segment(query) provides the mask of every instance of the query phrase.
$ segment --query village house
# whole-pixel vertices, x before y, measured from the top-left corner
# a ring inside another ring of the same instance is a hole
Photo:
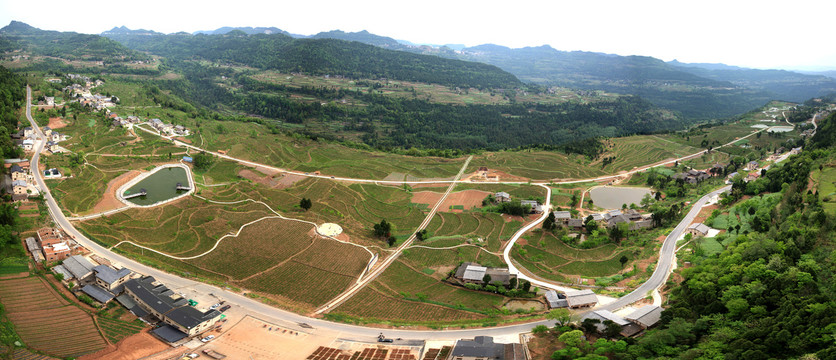
[[[34,141],[31,139],[23,139],[21,143],[21,147],[22,147],[24,151],[32,151],[34,147]]]
[[[65,140],[66,140],[66,136],[57,132],[53,131],[49,137],[48,138],[50,141],[55,142],[59,142]]]
[[[32,127],[25,127],[23,130],[23,134],[21,135],[25,138],[28,138],[34,135],[35,133],[35,132]]]
[[[554,216],[555,220],[555,223],[564,226],[566,226],[568,222],[571,218],[571,213],[568,211],[553,211]]]
[[[585,307],[591,307],[596,305],[598,301],[597,297],[593,291],[586,289],[588,290],[583,290],[566,292],[566,298],[569,308],[575,309]]]
[[[33,258],[36,263],[39,263],[44,260],[43,254],[41,248],[34,237],[29,237],[25,239],[25,241],[28,250],[32,255]]]
[[[481,266],[478,263],[466,262],[460,265],[456,272],[454,277],[464,283],[468,284],[490,285],[483,282],[486,275],[490,276],[490,283],[498,282],[505,286],[510,285],[511,278],[515,278],[517,276],[510,274],[507,268],[490,268]]]
[[[106,265],[98,265],[93,268],[96,278],[96,284],[102,288],[114,294],[118,294],[122,292],[124,283],[130,280],[132,272],[130,269],[122,268],[118,270]]]
[[[28,198],[28,185],[26,181],[24,180],[17,180],[12,182],[13,194],[16,195],[26,195]]]
[[[664,309],[658,306],[652,305],[645,305],[624,317],[629,321],[630,321],[644,329],[651,327],[658,323],[661,319],[661,314]]]
[[[565,298],[565,295],[559,294],[554,290],[550,290],[545,293],[545,298],[548,304],[550,309],[559,308],[565,308],[569,306],[568,302]]]
[[[620,335],[625,337],[629,337],[641,332],[644,328],[632,323],[624,318],[611,312],[608,310],[596,310],[598,311],[593,311],[585,315],[581,320],[592,319],[600,321],[594,324],[599,332],[603,332],[608,327],[603,323],[606,321],[610,321],[622,327]]]
[[[759,165],[757,161],[751,161],[746,164],[746,165],[743,169],[743,170],[748,171],[754,170],[758,168],[759,166]]]
[[[68,258],[71,254],[71,249],[67,243],[68,242],[57,242],[49,245],[43,246],[42,250],[43,249],[45,260],[48,263],[59,261]]]
[[[53,130],[48,126],[44,126],[42,129],[42,133],[43,132],[45,136],[49,137],[52,133]]]
[[[525,352],[521,344],[515,343],[510,343],[506,344],[500,343],[494,343],[493,337],[487,336],[478,336],[471,340],[460,339],[456,342],[447,359],[462,360],[526,360]]]
[[[44,97],[44,105],[50,106],[54,106],[55,104],[54,97]]]
[[[96,266],[83,256],[79,255],[73,255],[64,260],[60,266],[63,266],[68,272],[72,274],[74,278],[80,282],[92,280],[93,268]]]
[[[495,200],[498,202],[508,202],[511,200],[511,196],[506,192],[497,192],[494,196]]]
[[[692,169],[685,172],[676,174],[671,177],[677,180],[681,179],[685,182],[691,184],[696,184],[705,180],[711,177],[709,174],[704,171],[700,171]]]
[[[529,206],[531,214],[532,213],[543,213],[545,210],[545,206],[540,204],[538,201],[534,200],[521,200],[520,203],[523,206]]]
[[[23,168],[16,164],[13,164],[10,168],[10,172],[12,181],[26,181],[28,176],[28,172],[24,171]]]
[[[135,303],[149,313],[167,325],[167,327],[160,327],[152,331],[156,334],[164,333],[163,338],[168,341],[178,337],[175,341],[188,337],[197,335],[211,328],[221,317],[221,313],[215,309],[202,312],[189,305],[186,299],[176,295],[164,285],[157,283],[154,277],[147,276],[142,278],[129,280],[124,283],[124,290]]]
[[[61,152],[61,150],[57,142],[51,141],[47,142],[47,143],[45,148],[52,153],[57,153]]]
[[[710,228],[702,223],[693,223],[686,228],[686,234],[690,234],[693,236],[705,236],[709,233]]]

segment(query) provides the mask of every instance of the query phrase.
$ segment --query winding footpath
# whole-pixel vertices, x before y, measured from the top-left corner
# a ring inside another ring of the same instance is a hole
[[[312,326],[313,330],[301,330],[304,332],[372,340],[381,332],[380,328],[366,327],[334,322],[306,316],[272,307],[237,293],[211,285],[184,278],[147,266],[97,244],[76,229],[62,211],[46,185],[38,168],[38,161],[45,144],[45,136],[31,115],[31,90],[27,85],[27,97],[26,116],[39,138],[30,166],[36,170],[34,176],[38,185],[41,189],[50,214],[58,226],[64,229],[79,244],[109,260],[115,265],[126,267],[143,274],[153,276],[173,289],[189,289],[203,293],[220,294],[229,304],[242,307],[252,315],[294,327],[302,323]],[[705,196],[697,201],[683,220],[666,239],[661,251],[659,263],[650,279],[632,293],[598,308],[615,310],[645,297],[648,292],[664,284],[670,272],[676,239],[693,220],[710,197],[730,189],[726,187]],[[493,336],[514,335],[527,332],[536,325],[554,325],[552,321],[542,320],[533,322],[488,328],[429,330],[405,330],[397,329],[385,330],[387,335],[412,339],[435,340],[448,340],[478,336]],[[459,179],[471,161],[469,157],[459,172],[452,180],[388,181],[334,177],[293,172],[212,152],[216,156],[251,166],[262,167],[298,175],[343,181],[388,184],[449,183],[449,187],[440,201],[436,203],[430,214],[416,231],[424,228],[457,183],[467,183]],[[398,249],[364,278],[338,297],[319,309],[318,314],[340,304],[382,272],[387,262],[392,263],[402,251],[411,245],[415,237],[414,232]],[[547,210],[541,217],[516,232],[505,248],[503,255],[510,269],[534,284],[546,288],[556,288],[553,284],[529,278],[518,270],[510,260],[510,252],[514,244],[524,233],[540,224],[549,215]],[[699,156],[707,151],[701,151],[691,155],[642,167],[620,174],[589,179],[553,182],[563,184],[605,180],[615,178]],[[547,190],[547,204],[551,203],[551,188],[545,183],[531,183]],[[172,139],[175,144],[199,151],[205,150]],[[529,182],[498,182],[506,184],[526,184]],[[154,132],[138,127],[144,131],[154,134]]]

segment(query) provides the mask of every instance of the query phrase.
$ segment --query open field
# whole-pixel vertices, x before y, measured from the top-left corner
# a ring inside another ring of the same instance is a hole
[[[568,89],[553,87],[554,93],[532,93],[512,90],[500,93],[488,89],[480,90],[475,88],[463,89],[458,89],[440,85],[396,80],[383,80],[365,79],[355,80],[341,77],[289,74],[272,71],[262,71],[250,77],[256,80],[267,83],[287,86],[292,89],[300,89],[304,87],[317,88],[321,87],[366,92],[372,91],[376,93],[394,97],[427,99],[435,103],[446,103],[463,105],[468,104],[509,104],[511,98],[520,103],[528,102],[546,104],[556,104],[571,101],[585,103],[595,99],[591,97],[582,97],[575,91]]]
[[[15,326],[15,330],[26,345],[31,348],[60,357],[76,357],[103,349],[106,345],[105,340],[101,337],[91,316],[75,306],[70,305],[42,280],[36,277],[28,277],[18,279],[0,280],[0,299],[5,307],[9,318]]]
[[[393,322],[407,322],[428,323],[439,322],[432,320],[445,319],[441,322],[451,322],[465,320],[473,320],[485,318],[483,314],[422,302],[405,300],[401,298],[386,295],[375,289],[373,285],[366,287],[331,312],[332,315],[346,315],[351,317],[360,318],[370,322],[382,320]]]
[[[504,303],[505,297],[487,292],[475,291],[443,283],[432,277],[412,269],[401,261],[396,261],[382,274],[374,281],[374,287],[385,295],[393,297],[403,297],[409,299],[418,299],[422,301],[429,301],[463,309],[468,309],[479,311],[498,310],[502,303]]]
[[[78,227],[105,244],[114,245],[122,241],[128,241],[176,256],[192,256],[200,254],[212,248],[218,238],[228,233],[237,231],[242,225],[265,216],[273,215],[262,204],[246,203],[234,205],[225,205],[211,204],[193,197],[185,198],[162,206],[151,208],[134,208],[103,218],[96,218],[78,223]]]
[[[482,200],[490,193],[476,190],[464,190],[450,193],[443,203],[439,208],[439,212],[459,212],[463,210],[469,210],[482,205]],[[424,204],[430,207],[434,206],[442,196],[440,192],[427,191],[413,193],[411,203]]]
[[[830,213],[831,215],[836,214],[836,180],[836,167],[831,166],[825,167],[821,170],[814,170],[811,175],[812,179],[817,186],[820,200],[822,201],[822,206],[826,212]]]
[[[631,260],[636,260],[639,250],[616,246],[612,244],[607,244],[587,250],[573,248],[567,245],[550,233],[546,232],[532,235],[535,240],[529,240],[527,245],[517,245],[512,253],[512,258],[524,266],[528,271],[545,278],[560,281],[573,277],[590,278],[614,275],[623,269],[619,260],[622,255],[626,255]],[[629,268],[629,261],[624,268]]]
[[[207,255],[187,262],[214,272],[226,275],[233,280],[239,280],[269,269],[277,264],[295,256],[313,245],[315,241],[311,233],[314,227],[309,224],[275,218],[268,218],[245,227],[237,237],[224,239],[214,251]]]
[[[609,151],[601,156],[601,158],[612,156],[616,158],[609,164],[602,169],[608,173],[616,173],[620,171],[630,170],[655,162],[682,157],[699,152],[701,149],[691,146],[687,146],[670,141],[651,135],[639,135],[612,139],[612,147]],[[589,165],[600,167],[602,163],[599,160]]]
[[[415,268],[427,268],[440,271],[454,267],[463,262],[477,262],[485,266],[502,266],[503,262],[499,256],[490,253],[480,247],[472,246],[464,246],[451,249],[441,249],[411,248],[404,251],[403,257],[405,261]]]
[[[146,326],[120,320],[100,317],[96,320],[98,325],[110,343],[114,344],[125,338],[139,333]]]
[[[434,247],[442,247],[458,245],[469,239],[472,243],[484,245],[491,251],[499,251],[500,245],[522,226],[522,222],[515,220],[509,220],[506,216],[494,213],[467,212],[463,213],[437,213],[426,229],[430,237],[419,245]]]

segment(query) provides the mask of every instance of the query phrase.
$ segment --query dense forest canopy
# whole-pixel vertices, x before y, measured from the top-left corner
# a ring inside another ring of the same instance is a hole
[[[284,72],[296,72],[320,75],[329,74],[357,78],[386,78],[454,86],[484,88],[499,88],[519,86],[521,82],[513,75],[492,65],[389,50],[361,43],[332,39],[296,39],[283,34],[260,34],[248,35],[241,31],[233,31],[223,35],[200,35],[177,34],[162,36],[137,36],[137,40],[121,37],[127,46],[175,60],[201,59],[216,62],[225,62],[249,66],[261,69],[272,69]]]
[[[15,158],[22,154],[20,148],[16,145],[11,137],[12,134],[17,132],[18,116],[18,112],[25,102],[25,82],[21,77],[11,72],[4,67],[0,66],[0,153],[5,158]]]
[[[0,29],[0,49],[6,48],[12,50],[20,49],[29,51],[36,55],[55,57],[67,59],[79,59],[95,61],[119,61],[144,60],[148,58],[146,55],[129,49],[117,42],[107,38],[96,35],[82,34],[71,32],[45,31],[30,26],[24,23],[12,21],[9,25]]]

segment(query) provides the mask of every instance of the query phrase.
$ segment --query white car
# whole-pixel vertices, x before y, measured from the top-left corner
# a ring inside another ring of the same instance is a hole
[[[211,306],[210,305],[210,310],[214,310],[221,306],[221,304],[219,303],[217,303],[215,304]]]
[[[203,342],[206,343],[210,341],[216,337],[214,335],[210,335],[200,340]]]
[[[186,354],[185,356],[191,359],[194,359],[199,357],[200,355],[196,353],[189,353],[191,354]]]

